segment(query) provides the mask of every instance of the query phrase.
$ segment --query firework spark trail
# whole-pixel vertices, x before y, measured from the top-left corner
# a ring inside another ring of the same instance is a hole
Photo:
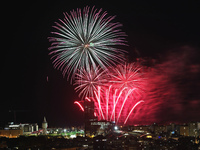
[[[119,119],[121,115],[121,113],[124,109],[128,109],[130,108],[125,108],[124,106],[128,99],[128,98],[130,95],[134,90],[135,89],[130,89],[128,93],[125,97],[123,96],[122,95],[123,92],[125,88],[118,92],[118,88],[117,90],[116,88],[114,94],[112,94],[111,98],[107,98],[110,93],[111,89],[112,86],[110,86],[109,89],[106,89],[110,92],[106,92],[106,107],[103,107],[104,103],[103,99],[102,101],[101,87],[98,87],[98,92],[96,93],[95,91],[95,98],[93,98],[91,99],[86,97],[86,100],[89,102],[91,102],[93,99],[96,109],[97,112],[94,112],[94,116],[97,116],[99,120],[103,119],[104,120],[116,121],[117,125],[119,123]],[[120,123],[126,124],[129,118],[136,106],[145,101],[141,100],[136,103],[131,102],[131,103],[129,102],[126,107],[130,107],[132,106],[131,110],[126,113],[126,115],[125,120],[121,119]],[[80,102],[76,101],[75,100],[74,104],[77,104],[80,108],[83,112],[84,110],[84,109]],[[119,112],[117,111],[116,110],[117,103],[119,100],[120,98],[121,102],[119,105],[120,109],[121,108]],[[108,117],[110,114],[110,118]],[[118,114],[118,118],[116,118],[117,116]],[[107,116],[106,118],[104,117]],[[116,117],[115,115],[116,113]]]
[[[79,103],[81,102],[75,101],[74,104],[77,104],[80,108],[83,112],[84,110],[84,109],[82,105]]]
[[[141,102],[145,102],[142,100],[138,102],[134,105],[129,113],[126,118],[124,122],[125,125],[127,121],[132,112],[135,108],[135,107],[141,103]]]
[[[115,101],[116,97],[116,96],[118,89],[115,89],[115,91],[112,98],[113,98],[113,112],[115,112],[115,111],[116,99]],[[113,120],[115,123],[115,113],[112,113],[114,114],[113,116]],[[110,119],[112,119],[112,115],[111,115]]]
[[[81,9],[77,9],[77,11],[70,11],[70,13],[64,13],[64,20],[59,19],[59,22],[55,22],[55,24],[53,27],[57,31],[51,32],[53,36],[48,38],[51,43],[50,52],[52,56],[54,67],[62,71],[63,75],[67,74],[67,80],[71,75],[73,79],[75,75],[80,69],[95,68],[99,66],[105,70],[108,66],[115,66],[117,62],[124,62],[124,58],[123,56],[125,52],[124,50],[116,48],[115,45],[126,45],[125,37],[125,33],[121,31],[120,27],[122,26],[119,22],[112,23],[115,17],[111,16],[106,18],[107,13],[102,11],[102,9],[98,10],[93,7],[90,11],[90,7],[85,7],[82,12]]]
[[[112,87],[112,85],[110,85],[108,90],[106,90],[106,115],[107,117],[106,117],[108,121],[108,109],[109,98],[109,94]]]
[[[105,72],[108,70],[103,70],[99,67],[96,68],[92,68],[82,69],[78,71],[75,75],[75,83],[72,85],[78,86],[75,88],[76,92],[80,91],[78,96],[84,99],[84,97],[93,97],[94,95],[94,91],[96,91],[97,93],[98,87],[99,86],[101,86],[107,82],[107,80],[105,76]]]
[[[77,87],[84,92],[87,91],[95,94],[87,94],[85,99],[89,102],[94,102],[95,110],[95,114],[98,118],[98,120],[102,120],[113,121],[122,125],[126,119],[126,121],[131,118],[130,116],[132,112],[137,105],[141,103],[141,100],[143,96],[141,89],[143,89],[143,76],[141,72],[141,67],[135,63],[130,64],[120,65],[119,64],[117,68],[113,68],[108,72],[101,69],[94,71],[88,71],[84,70],[80,71],[80,74],[77,74],[78,81],[76,83],[81,86]],[[80,85],[82,81],[83,85]]]
[[[135,89],[130,89],[126,95],[122,105],[120,111],[118,115],[117,121],[118,123],[119,119],[120,116],[125,103],[127,101],[128,97],[133,91]]]
[[[124,123],[125,124],[136,106],[140,104],[140,103],[145,101],[141,100],[134,100],[130,99],[130,95],[134,92],[135,89],[129,89],[128,93],[125,93],[125,88],[121,90],[115,89],[110,90],[112,86],[109,86],[105,93],[101,93],[101,87],[98,87],[98,92],[95,92],[95,98],[90,99],[90,101],[93,100],[96,107],[95,107],[96,109],[95,110],[98,117],[98,120],[102,120],[100,119],[106,120],[113,121],[120,124]],[[121,117],[122,111],[124,111],[125,118],[123,117]],[[119,107],[118,108],[118,109],[115,108]],[[112,92],[113,90],[113,94]]]
[[[117,97],[116,103],[115,103],[113,107],[114,109],[113,110],[110,118],[112,118],[113,114],[115,114],[115,109],[120,97],[121,97],[121,96],[123,92],[127,87],[126,87],[122,89]],[[115,117],[114,116],[114,118],[115,118]]]
[[[91,102],[91,101],[88,97],[84,98],[89,102]]]
[[[98,87],[98,95],[95,90],[95,95],[98,103],[99,109],[100,118],[102,115],[104,121],[105,119],[101,105],[100,91],[100,87]]]

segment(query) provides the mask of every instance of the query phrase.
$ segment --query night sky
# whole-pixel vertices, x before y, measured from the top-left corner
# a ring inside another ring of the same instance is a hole
[[[83,124],[83,114],[77,106],[73,104],[75,100],[80,100],[72,85],[62,76],[62,72],[54,69],[48,54],[48,48],[51,44],[47,41],[53,28],[54,22],[64,17],[62,13],[78,8],[82,8],[86,6],[94,6],[98,9],[103,8],[103,11],[107,11],[109,16],[117,15],[115,20],[123,24],[122,30],[128,35],[127,40],[129,46],[125,48],[129,53],[129,61],[133,61],[136,57],[153,59],[160,62],[159,66],[165,67],[172,81],[176,82],[176,87],[180,96],[177,99],[176,108],[181,110],[176,117],[171,118],[168,116],[165,121],[177,120],[186,121],[200,120],[200,91],[200,83],[199,79],[200,73],[200,37],[200,24],[199,20],[200,12],[199,8],[200,3],[190,1],[186,2],[182,1],[160,1],[159,3],[150,1],[108,1],[90,0],[78,1],[74,0],[70,1],[65,0],[61,1],[55,1],[42,2],[27,1],[27,3],[16,1],[7,1],[4,9],[1,15],[1,21],[3,26],[1,30],[3,40],[1,45],[1,85],[3,90],[1,96],[1,115],[0,126],[14,119],[13,111],[16,110],[16,119],[17,123],[38,123],[40,127],[45,115],[50,127],[62,127]],[[159,114],[157,116],[158,120],[163,117],[161,110],[166,110],[161,104]],[[179,107],[177,103],[182,106]],[[167,110],[166,113],[171,110]]]

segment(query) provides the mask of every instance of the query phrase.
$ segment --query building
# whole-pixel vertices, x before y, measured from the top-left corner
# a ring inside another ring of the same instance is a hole
[[[42,123],[43,135],[46,135],[47,134],[47,130],[48,124],[45,117],[44,118],[44,119]]]
[[[200,139],[200,122],[197,122],[198,135]]]
[[[180,135],[185,136],[189,136],[189,126],[187,125],[181,125],[180,128]]]
[[[150,130],[150,126],[148,125],[133,125],[131,126],[123,127],[124,130],[130,131],[133,132],[131,131],[138,132],[149,132]]]
[[[85,100],[84,102],[84,106],[85,128],[85,136],[91,136],[103,134],[106,132],[108,132],[109,128],[111,128],[112,125],[113,127],[113,123],[110,122],[105,120],[98,121],[98,119],[94,114],[94,103],[93,101],[89,101]]]
[[[188,122],[189,130],[189,136],[196,137],[200,136],[200,122],[190,122],[189,124]]]
[[[27,124],[15,124],[12,122],[11,122],[3,129],[5,130],[0,130],[0,136],[7,137],[11,138],[20,136],[21,135],[29,135],[36,131],[38,131],[38,127],[37,123],[33,124],[25,123]]]
[[[180,135],[180,125],[174,123],[170,123],[170,124],[166,126],[167,130],[167,132],[169,136]]]
[[[91,121],[91,128],[95,129],[92,131],[94,131],[93,134],[96,135],[104,135],[113,130],[115,125],[113,122],[111,122],[104,120],[100,120],[102,121]]]
[[[38,127],[37,123],[31,124],[27,123],[23,124],[14,124],[13,123],[9,124],[9,125],[5,127],[5,129],[10,130],[22,130],[23,131],[23,135],[28,135],[32,133],[33,132],[38,131]]]
[[[84,113],[85,117],[84,115],[85,124],[84,122],[85,128],[85,136],[93,135],[95,133],[96,129],[95,127],[91,126],[91,122],[93,121],[97,121],[97,119],[94,115],[94,102],[92,101],[84,101]]]
[[[23,130],[21,129],[11,129],[7,130],[0,130],[0,137],[14,138],[16,138],[20,136],[21,135],[23,135]]]
[[[133,126],[133,128],[132,129],[136,131],[142,131],[149,132],[150,131],[149,126],[145,125],[140,125],[142,126]]]
[[[24,135],[28,135],[32,133],[33,132],[38,131],[38,125],[36,124],[24,124],[23,129]]]

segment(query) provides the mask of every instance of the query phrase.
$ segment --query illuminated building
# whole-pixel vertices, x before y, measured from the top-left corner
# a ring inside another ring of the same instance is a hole
[[[23,135],[23,130],[21,129],[11,129],[7,130],[0,130],[0,136],[2,137],[15,138],[20,137],[18,136]]]
[[[37,123],[33,124],[25,123],[27,124],[14,124],[13,122],[9,122],[11,123],[5,127],[4,130],[0,130],[0,136],[8,137],[10,138],[17,137],[21,135],[28,135],[32,134],[32,132],[38,131],[38,127]]]
[[[48,134],[47,133],[47,130],[48,124],[45,117],[44,116],[44,121],[42,122],[43,134],[44,135]]]
[[[185,136],[189,136],[189,129],[188,125],[181,125],[180,128],[180,135]]]
[[[94,102],[92,101],[86,101],[84,102],[84,106],[85,122],[85,134],[86,136],[90,136],[97,135],[105,133],[107,129],[113,125],[114,124],[108,121],[104,120],[102,120],[98,121],[98,118],[95,116],[94,111]]]
[[[133,130],[140,131],[147,131],[145,132],[149,131],[149,126],[142,125],[140,126],[133,126]]]
[[[198,122],[190,122],[189,124],[188,122],[189,130],[189,136],[191,136],[195,137],[199,136],[200,123]]]
[[[91,121],[90,126],[91,124],[91,128],[95,129],[95,130],[94,134],[99,135],[103,135],[114,129],[115,129],[114,126],[115,124],[111,122],[104,120],[100,121]]]

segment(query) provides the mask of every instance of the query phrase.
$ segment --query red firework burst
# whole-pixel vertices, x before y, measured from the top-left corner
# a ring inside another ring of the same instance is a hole
[[[144,79],[140,76],[142,76],[141,69],[140,65],[137,63],[130,63],[132,64],[118,65],[118,67],[110,69],[112,70],[110,76],[111,76],[111,80],[110,83],[115,85],[117,88],[121,89],[125,87],[130,88],[137,88],[141,86],[141,81]]]
[[[86,92],[87,93],[94,93],[89,95],[92,97],[85,97],[89,101],[93,101],[95,108],[95,113],[99,120],[115,121],[118,124],[126,124],[128,120],[133,118],[135,115],[131,115],[136,108],[140,106],[144,102],[141,90],[143,85],[143,74],[141,71],[141,67],[135,63],[130,64],[120,65],[116,68],[110,69],[109,74],[105,76],[104,72],[99,70],[90,72],[83,70],[78,76],[79,80],[76,84],[84,82],[85,84],[78,86],[79,90],[83,88],[82,93]]]

